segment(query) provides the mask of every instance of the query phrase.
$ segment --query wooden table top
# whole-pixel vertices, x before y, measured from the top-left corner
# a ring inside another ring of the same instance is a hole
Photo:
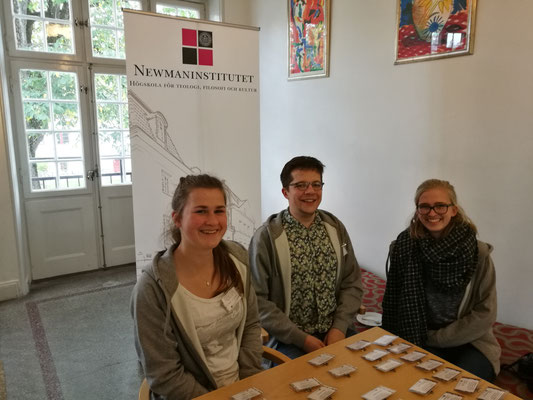
[[[381,328],[375,327],[314,352],[209,393],[197,398],[202,400],[223,399],[230,399],[234,395],[251,387],[256,388],[263,392],[263,399],[270,400],[295,399],[306,399],[310,392],[296,392],[288,385],[293,382],[309,378],[317,378],[322,384],[338,388],[332,396],[332,400],[343,399],[360,399],[362,395],[381,385],[397,391],[387,399],[391,400],[422,399],[437,399],[446,392],[462,395],[465,400],[476,399],[487,387],[498,388],[481,379],[476,391],[471,394],[460,393],[454,390],[458,380],[463,377],[476,378],[475,376],[463,370],[457,378],[449,382],[441,382],[431,377],[435,372],[447,367],[461,369],[416,346],[411,347],[407,352],[417,350],[429,354],[419,361],[433,359],[441,361],[445,364],[434,371],[425,371],[414,366],[418,363],[411,363],[400,359],[401,354],[389,354],[383,357],[381,361],[370,362],[361,357],[375,349],[387,349],[373,343],[364,350],[356,351],[349,350],[346,346],[360,340],[372,342],[380,337],[389,333]],[[427,395],[420,395],[410,392],[409,388],[422,378],[432,379],[438,382],[431,393]],[[358,369],[349,376],[336,378],[327,371],[344,364],[350,364]],[[392,358],[405,362],[394,371],[381,372],[373,366]],[[336,355],[327,365],[319,366],[313,366],[307,361],[323,353]],[[509,393],[505,393],[504,400],[520,399]],[[399,338],[392,344],[410,343]]]

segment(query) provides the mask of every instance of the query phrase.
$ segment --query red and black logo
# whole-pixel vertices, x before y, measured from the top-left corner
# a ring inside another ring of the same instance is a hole
[[[182,52],[183,64],[209,66],[213,66],[213,37],[212,32],[207,31],[182,28]]]

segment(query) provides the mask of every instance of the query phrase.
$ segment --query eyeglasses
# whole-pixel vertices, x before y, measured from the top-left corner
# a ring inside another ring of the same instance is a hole
[[[416,206],[418,213],[422,215],[426,215],[430,213],[432,209],[433,210],[439,215],[443,215],[447,213],[449,207],[454,205],[452,204],[436,204],[433,206],[431,206],[427,204],[420,204]]]
[[[289,186],[294,186],[297,190],[301,191],[305,191],[310,186],[312,187],[314,191],[318,191],[322,190],[324,183],[319,181],[307,182],[303,181],[303,182],[290,183]]]

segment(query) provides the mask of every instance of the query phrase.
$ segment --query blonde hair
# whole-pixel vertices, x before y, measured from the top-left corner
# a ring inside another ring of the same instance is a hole
[[[454,187],[447,181],[436,179],[428,179],[418,186],[416,191],[414,200],[415,204],[415,211],[410,224],[409,229],[411,238],[419,239],[428,237],[429,233],[418,218],[418,214],[416,210],[419,200],[423,193],[431,189],[439,188],[445,190],[448,195],[451,204],[457,208],[457,214],[451,218],[450,223],[445,228],[442,233],[442,237],[447,236],[454,227],[463,224],[468,225],[477,235],[477,229],[475,225],[466,214],[462,207],[458,204],[457,197]]]

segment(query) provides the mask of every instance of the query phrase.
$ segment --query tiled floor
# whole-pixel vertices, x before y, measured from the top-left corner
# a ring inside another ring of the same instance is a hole
[[[142,376],[133,345],[133,326],[129,308],[129,299],[135,280],[135,267],[132,265],[43,281],[33,285],[30,295],[20,299],[0,303],[0,360],[3,364],[8,400],[31,400],[136,399]]]

